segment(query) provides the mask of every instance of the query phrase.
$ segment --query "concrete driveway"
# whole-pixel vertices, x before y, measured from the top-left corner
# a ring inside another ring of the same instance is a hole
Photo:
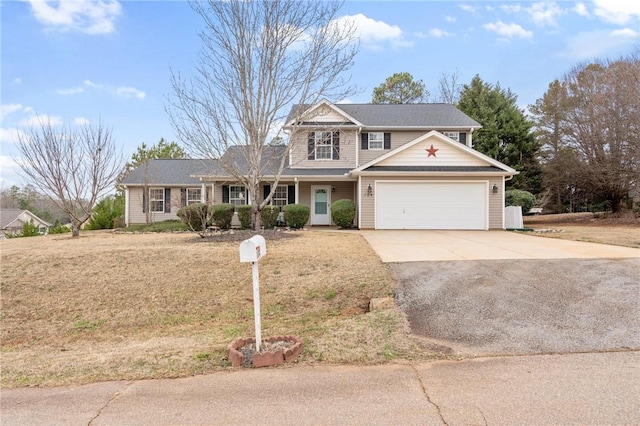
[[[547,238],[505,231],[405,231],[363,231],[362,234],[384,263],[409,262],[508,259],[578,259],[601,258],[634,258],[640,260],[640,249],[636,249],[609,245]]]
[[[396,298],[398,305],[406,314],[413,333],[426,339],[427,346],[465,355],[483,355],[580,352],[640,349],[640,250],[599,244],[545,238],[500,231],[483,232],[449,231],[379,231],[362,233],[384,262],[388,262],[397,285]]]

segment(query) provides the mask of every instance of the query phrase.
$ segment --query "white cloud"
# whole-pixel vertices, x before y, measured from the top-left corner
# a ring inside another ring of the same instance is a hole
[[[640,3],[636,0],[594,0],[595,6],[595,14],[604,20],[615,24],[624,25],[634,18],[640,18]]]
[[[14,128],[0,128],[0,143],[14,144],[19,141],[19,136],[23,136],[25,134],[20,129]]]
[[[75,125],[82,126],[88,125],[90,122],[90,120],[84,117],[75,117],[73,121]]]
[[[23,110],[25,108],[20,104],[3,104],[1,105],[0,106],[0,120],[2,120],[7,116],[15,112]]]
[[[454,36],[453,35],[453,34],[444,30],[438,29],[440,28],[434,28],[429,31],[429,36],[437,38],[448,37]]]
[[[75,88],[63,89],[59,89],[55,92],[61,95],[71,95],[84,92],[86,90],[82,87],[76,87]]]
[[[20,126],[29,127],[34,127],[39,126],[42,124],[48,124],[54,126],[62,125],[63,121],[62,117],[58,116],[52,116],[44,114],[39,115],[33,115],[20,121],[19,124]]]
[[[499,8],[502,8],[500,9],[508,13],[520,13],[522,10],[522,6],[518,4],[510,4],[506,5],[503,5]]]
[[[575,13],[581,16],[585,17],[589,17],[590,15],[586,5],[582,2],[578,2],[573,9]]]
[[[611,37],[632,38],[630,39],[638,38],[640,35],[638,32],[632,29],[628,28],[624,28],[624,29],[615,30],[610,33]]]
[[[602,30],[600,31],[584,32],[577,34],[568,40],[565,50],[559,53],[559,56],[568,58],[575,61],[591,60],[604,57],[618,50],[632,46],[639,34],[633,30],[629,29],[609,31]]]
[[[122,7],[120,3],[116,0],[60,0],[56,1],[46,0],[27,0],[31,5],[32,11],[36,19],[46,26],[48,29],[57,30],[62,32],[77,31],[88,34],[106,34],[115,31],[114,20],[120,15]]]
[[[14,85],[18,85],[22,84],[22,79],[18,77],[16,78],[12,81],[13,86]]]
[[[456,18],[451,16],[446,16],[444,19],[445,21],[450,23],[454,23],[456,22]]]
[[[545,26],[558,26],[557,19],[565,12],[554,2],[538,2],[526,9],[535,24],[542,27]]]
[[[458,6],[460,7],[460,9],[467,12],[474,13],[477,11],[477,8],[471,5],[467,4],[462,4]]]
[[[146,93],[137,89],[133,87],[118,87],[115,89],[115,93],[120,96],[127,98],[135,97],[136,98],[142,100],[146,97]]]
[[[84,82],[83,82],[86,86],[94,88],[100,88],[103,86],[98,84],[97,84],[87,79],[88,80],[84,80]]]
[[[518,37],[519,38],[526,38],[528,39],[533,37],[533,33],[530,31],[525,29],[519,25],[514,23],[506,24],[500,20],[496,22],[482,25],[485,30],[494,32],[503,37],[510,38]]]
[[[135,98],[140,100],[144,100],[146,96],[146,93],[134,87],[124,86],[117,87],[96,83],[90,80],[86,79],[81,86],[67,89],[58,89],[56,92],[61,95],[72,95],[89,91],[90,90],[104,91],[117,96],[125,98]]]
[[[366,47],[376,50],[381,48],[384,43],[389,43],[394,47],[403,47],[412,46],[411,42],[405,40],[403,31],[397,25],[390,25],[382,21],[377,21],[373,19],[369,18],[362,14],[349,15],[339,18],[338,21],[346,20],[354,24],[361,43]]]

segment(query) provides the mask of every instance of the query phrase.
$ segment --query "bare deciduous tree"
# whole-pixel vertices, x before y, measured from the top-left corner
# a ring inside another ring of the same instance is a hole
[[[277,158],[266,158],[265,153],[273,132],[281,125],[293,105],[312,105],[324,98],[341,100],[355,91],[342,76],[342,72],[350,68],[357,50],[353,22],[335,19],[341,4],[324,1],[270,0],[245,1],[241,0],[209,1],[200,0],[191,2],[192,9],[202,17],[206,28],[201,32],[202,50],[194,76],[188,78],[172,73],[172,95],[169,99],[166,108],[174,128],[184,145],[196,155],[219,160],[222,167],[236,180],[248,188],[252,199],[252,221],[254,228],[260,227],[260,211],[269,201],[274,193],[289,152],[301,138],[296,138],[296,126],[289,132],[289,149],[269,150],[271,154],[278,151]],[[266,200],[260,201],[259,183],[267,174],[274,183]],[[223,156],[232,145],[237,147],[233,152],[242,154]]]
[[[453,104],[453,105],[457,104],[460,99],[460,97],[463,86],[460,82],[460,77],[458,71],[451,73],[444,72],[439,76],[437,92],[438,94],[438,101],[444,103]]]
[[[22,171],[23,178],[46,195],[62,210],[70,216],[72,223],[72,236],[79,236],[80,226],[90,218],[92,210],[100,196],[112,189],[123,163],[123,158],[111,138],[111,132],[100,123],[94,126],[88,124],[74,129],[53,126],[50,122],[40,120],[38,126],[33,126],[26,134],[19,134],[18,145],[22,158],[17,162]]]

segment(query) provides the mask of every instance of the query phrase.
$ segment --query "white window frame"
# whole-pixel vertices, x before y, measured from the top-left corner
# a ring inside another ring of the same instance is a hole
[[[243,185],[229,185],[229,203],[235,205],[245,205],[247,204],[246,187]]]
[[[315,160],[333,160],[334,144],[333,136],[335,132],[327,131],[314,131],[314,156]],[[326,152],[328,148],[328,157]],[[318,154],[322,152],[321,156]],[[322,147],[322,150],[318,149]]]
[[[202,201],[202,189],[200,188],[187,188],[186,191],[186,205],[194,204],[203,202]],[[194,197],[193,194],[197,194],[197,197]]]
[[[382,132],[370,132],[368,136],[368,149],[371,150],[383,150],[384,148],[384,133]],[[371,143],[374,142],[374,144]]]
[[[149,188],[149,212],[154,213],[165,213],[165,188],[156,187],[154,188]],[[158,194],[151,195],[156,191],[161,191],[162,195],[160,199],[154,197]],[[161,206],[161,209],[157,209],[156,206]]]
[[[460,142],[460,132],[448,132],[446,131],[441,133],[457,142]]]
[[[271,205],[276,206],[282,207],[288,204],[288,185],[277,185],[271,199]]]

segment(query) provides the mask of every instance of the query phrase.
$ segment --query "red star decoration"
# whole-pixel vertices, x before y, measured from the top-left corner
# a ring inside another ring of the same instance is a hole
[[[430,156],[436,157],[436,153],[439,149],[434,148],[434,147],[432,144],[431,147],[428,149],[425,150],[428,152],[428,157],[432,157]]]

